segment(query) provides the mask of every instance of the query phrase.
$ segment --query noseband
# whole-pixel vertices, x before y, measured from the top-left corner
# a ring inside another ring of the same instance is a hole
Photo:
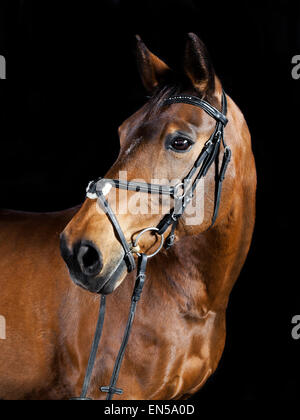
[[[96,181],[91,181],[87,188],[87,197],[91,199],[97,199],[109,218],[118,236],[124,251],[124,257],[129,273],[136,268],[135,260],[133,254],[138,254],[137,277],[131,303],[130,312],[122,342],[114,367],[110,385],[100,388],[101,392],[107,392],[107,400],[111,400],[114,394],[122,394],[123,390],[116,387],[121,366],[134,318],[137,303],[140,298],[146,277],[147,260],[157,254],[164,244],[167,250],[174,244],[176,227],[187,206],[192,199],[199,180],[205,176],[212,164],[216,162],[217,173],[215,179],[216,184],[214,210],[210,227],[214,224],[217,217],[220,204],[222,185],[231,156],[231,151],[224,141],[224,129],[228,121],[226,117],[227,111],[227,100],[224,90],[222,96],[222,113],[207,102],[197,97],[183,95],[170,97],[164,100],[163,106],[182,103],[200,107],[209,115],[216,120],[215,129],[205,144],[189,173],[185,176],[179,184],[173,186],[100,178]],[[133,243],[128,243],[116,216],[105,197],[105,191],[107,185],[126,190],[171,196],[174,200],[174,205],[170,212],[164,216],[157,226],[144,229],[138,235]],[[99,317],[81,395],[73,400],[90,400],[86,397],[90,382],[103,327],[106,301],[103,294],[100,300]],[[160,236],[161,241],[158,249],[152,254],[139,253],[138,242],[142,235],[149,231],[154,232]],[[218,161],[221,143],[224,149],[222,162],[220,170],[218,170]],[[164,234],[170,226],[170,233],[164,242]]]

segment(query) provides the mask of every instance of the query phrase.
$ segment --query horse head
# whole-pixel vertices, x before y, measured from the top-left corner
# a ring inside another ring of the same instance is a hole
[[[144,106],[127,119],[119,128],[120,144],[119,157],[104,178],[111,179],[118,179],[170,186],[178,186],[189,172],[214,130],[217,122],[201,108],[184,103],[174,103],[166,106],[166,99],[175,95],[188,95],[195,96],[204,100],[221,112],[222,108],[222,85],[215,73],[205,45],[195,34],[189,34],[185,49],[183,70],[177,73],[147,48],[141,39],[137,35],[137,56],[138,66],[142,81],[150,97]],[[79,211],[68,224],[61,236],[61,251],[74,283],[92,292],[111,293],[122,283],[128,271],[124,257],[124,251],[115,229],[98,200],[90,197],[86,199]],[[147,227],[157,226],[162,218],[172,207],[172,200],[168,197],[142,192],[117,190],[108,184],[104,186],[106,200],[113,209],[128,243],[132,243],[137,234]],[[215,205],[215,187],[216,167],[221,167],[222,159],[210,167],[206,175],[198,185],[191,201],[176,227],[177,242],[190,235],[199,235],[210,227]],[[234,188],[235,176],[234,165],[229,165],[223,190],[221,202],[215,226],[222,220],[230,207]],[[152,252],[158,245],[159,237],[149,234],[143,235],[138,244],[140,252]],[[225,131],[225,138],[233,129],[229,116],[229,123]],[[228,113],[230,115],[230,102]]]

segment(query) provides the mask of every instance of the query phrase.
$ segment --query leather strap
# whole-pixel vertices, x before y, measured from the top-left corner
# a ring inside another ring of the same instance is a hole
[[[125,237],[122,229],[119,223],[117,218],[111,208],[108,202],[104,196],[101,190],[97,190],[96,193],[98,197],[100,202],[102,205],[104,210],[108,216],[118,236],[125,253],[124,258],[125,261],[129,272],[133,271],[135,268],[135,261],[131,251],[131,249]]]
[[[211,226],[213,226],[216,220],[220,204],[221,195],[222,187],[222,183],[225,177],[225,174],[229,163],[231,159],[231,152],[230,147],[226,146],[224,153],[221,167],[220,172],[216,181],[216,192],[215,197],[216,195],[215,201],[214,212],[211,224]]]
[[[148,259],[147,254],[141,254],[139,258],[138,272],[132,297],[129,315],[121,346],[114,366],[113,372],[109,386],[104,386],[100,388],[101,392],[107,393],[107,400],[112,400],[114,394],[123,394],[123,390],[117,387],[117,383],[126,348],[129,338],[136,310],[137,303],[140,299],[146,277],[146,270]],[[103,328],[106,305],[106,299],[105,295],[102,295],[100,301],[101,301],[99,315],[97,325],[89,359],[83,386],[80,397],[71,398],[70,400],[91,400],[91,398],[87,398],[87,394],[91,379],[96,357]]]
[[[217,121],[221,122],[225,127],[228,122],[228,121],[224,114],[226,114],[225,112],[221,113],[214,107],[207,102],[199,98],[194,96],[184,95],[178,95],[180,96],[175,96],[168,98],[164,101],[166,104],[183,103],[192,105],[200,107],[208,114],[212,117]]]
[[[198,173],[189,190],[181,201],[175,199],[175,205],[170,214],[164,217],[158,226],[159,230],[159,233],[164,233],[172,223],[180,218],[184,212],[186,206],[193,196],[195,190],[200,179],[206,175],[213,162],[215,162],[219,153],[221,140],[225,149],[220,173],[216,180],[216,187],[214,211],[210,227],[212,227],[217,217],[220,204],[222,185],[231,156],[230,148],[226,144],[224,140],[224,119],[219,118],[219,112],[215,108],[210,106],[210,110],[209,114],[214,113],[214,117],[217,121],[215,129],[209,140],[205,144],[201,152],[188,175],[184,178],[184,184],[189,184],[196,171],[200,167]],[[194,97],[190,97],[178,96],[179,97],[168,98],[177,103],[181,103],[180,98],[185,103],[189,103],[193,105],[200,106],[207,111],[206,102],[199,99],[200,102],[194,101]],[[222,101],[222,115],[227,113],[227,102],[225,93],[223,90]]]
[[[100,387],[100,392],[107,392],[107,396],[106,400],[112,400],[114,394],[122,394],[123,390],[116,387],[120,371],[126,348],[129,338],[135,314],[137,304],[141,296],[145,281],[146,277],[146,269],[148,258],[146,254],[141,254],[139,258],[138,272],[137,276],[134,290],[131,301],[131,305],[128,319],[126,327],[121,345],[114,367],[112,376],[110,382],[110,386],[104,386]]]
[[[166,237],[165,245],[165,249],[167,250],[172,247],[175,241],[175,231],[177,227],[178,221],[178,219],[177,219],[173,222],[171,230],[167,238]]]
[[[104,320],[105,316],[106,304],[106,296],[101,294],[100,302],[100,306],[98,319],[94,338],[91,350],[87,367],[83,385],[82,390],[80,397],[71,398],[71,400],[92,400],[89,398],[87,398],[87,393],[90,383],[93,370],[98,349],[103,329]]]
[[[118,188],[132,191],[158,194],[169,195],[173,196],[174,194],[174,187],[172,186],[153,184],[139,182],[129,181],[129,182],[117,180],[109,180],[105,179],[105,181],[112,181],[115,185],[116,188]]]

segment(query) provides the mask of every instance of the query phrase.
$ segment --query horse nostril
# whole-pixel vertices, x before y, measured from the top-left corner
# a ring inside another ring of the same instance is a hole
[[[81,269],[83,273],[89,276],[94,276],[98,274],[101,270],[103,266],[101,253],[96,247],[91,244],[84,243],[80,245],[77,254],[77,259]]]

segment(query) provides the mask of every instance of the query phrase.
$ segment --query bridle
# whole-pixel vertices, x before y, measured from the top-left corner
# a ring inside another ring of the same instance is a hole
[[[114,394],[122,394],[123,390],[116,386],[134,318],[137,304],[142,292],[146,276],[146,269],[148,260],[157,254],[165,244],[166,250],[174,244],[176,227],[186,208],[192,199],[199,180],[205,176],[212,164],[216,162],[215,193],[214,210],[210,227],[214,224],[217,217],[220,204],[222,185],[231,156],[231,150],[226,144],[224,138],[224,129],[228,121],[226,117],[227,111],[227,101],[225,92],[222,91],[222,108],[221,112],[204,100],[194,96],[183,95],[173,96],[164,100],[163,106],[180,103],[188,104],[202,108],[206,113],[216,120],[215,129],[205,144],[189,173],[185,177],[179,184],[172,186],[101,178],[90,182],[86,190],[88,198],[97,200],[109,218],[117,234],[124,251],[124,259],[129,273],[136,268],[134,254],[138,254],[137,274],[128,320],[109,386],[100,387],[100,391],[107,393],[107,400],[111,400]],[[107,185],[126,190],[171,196],[174,200],[174,205],[170,212],[165,215],[156,227],[149,227],[141,231],[132,243],[128,243],[116,216],[105,197],[105,191]],[[99,315],[94,339],[90,355],[81,395],[81,396],[72,400],[89,400],[87,394],[90,383],[104,323],[106,300],[106,296],[101,294]],[[159,235],[161,240],[158,248],[151,254],[140,253],[138,243],[143,234],[150,231]],[[224,152],[220,170],[218,170],[218,162],[221,143],[223,144]],[[164,240],[164,233],[171,227],[168,237]]]

